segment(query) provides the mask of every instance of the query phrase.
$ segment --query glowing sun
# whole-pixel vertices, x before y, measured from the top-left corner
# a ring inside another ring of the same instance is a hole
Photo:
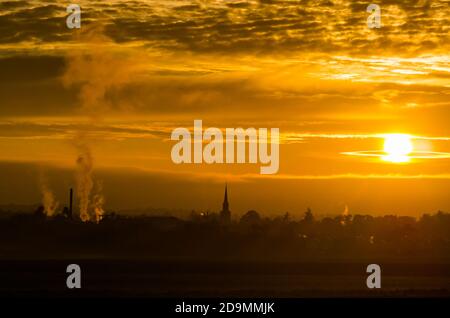
[[[409,155],[413,152],[413,145],[411,140],[411,136],[406,134],[388,134],[384,136],[384,149],[385,155],[381,156],[383,160],[395,163],[400,163],[407,162],[411,159]]]
[[[362,157],[376,157],[384,161],[391,163],[407,163],[414,159],[418,159],[422,160],[427,159],[450,159],[450,152],[420,151],[418,151],[411,140],[427,138],[425,137],[421,137],[404,134],[396,133],[394,134],[381,134],[376,136],[384,139],[384,145],[383,150],[369,150],[345,152],[341,154]]]

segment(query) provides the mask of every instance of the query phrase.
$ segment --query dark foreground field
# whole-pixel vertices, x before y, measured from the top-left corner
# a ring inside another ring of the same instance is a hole
[[[87,297],[251,297],[373,297],[450,297],[450,264],[406,264],[380,263],[382,270],[382,288],[378,290],[369,290],[366,286],[366,263],[300,263],[200,262],[177,261],[171,262],[108,260],[84,260],[24,261],[0,261],[0,296],[15,297]],[[69,290],[66,286],[66,268],[71,262],[81,265],[82,288],[78,290]]]

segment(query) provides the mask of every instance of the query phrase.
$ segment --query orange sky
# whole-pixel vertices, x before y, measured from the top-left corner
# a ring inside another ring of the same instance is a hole
[[[44,172],[57,200],[65,203],[66,188],[75,185],[73,174],[80,140],[92,150],[95,182],[102,181],[106,208],[156,207],[218,210],[222,199],[223,183],[229,181],[231,207],[238,214],[254,207],[265,213],[303,212],[307,206],[322,214],[341,213],[347,205],[352,213],[394,213],[415,215],[440,209],[449,211],[450,159],[414,159],[407,163],[397,164],[370,157],[347,156],[344,152],[383,150],[383,133],[404,133],[412,135],[415,151],[450,152],[450,75],[449,2],[443,1],[379,1],[382,12],[382,29],[367,29],[366,2],[345,1],[82,1],[82,26],[80,30],[68,30],[65,25],[65,2],[19,1],[0,3],[0,128],[0,172],[5,176],[0,183],[0,203],[34,203],[40,200],[39,176]],[[277,175],[260,176],[258,165],[174,165],[170,157],[172,128],[192,126],[195,119],[202,119],[204,127],[280,128],[280,169]]]

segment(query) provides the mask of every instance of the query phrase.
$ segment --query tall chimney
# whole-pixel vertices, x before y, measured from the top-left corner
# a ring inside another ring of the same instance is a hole
[[[74,189],[70,188],[70,194],[69,209],[69,218],[72,219],[72,215],[73,199],[73,190]]]

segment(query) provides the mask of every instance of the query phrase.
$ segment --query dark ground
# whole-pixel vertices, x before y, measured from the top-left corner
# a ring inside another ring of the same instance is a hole
[[[273,263],[251,262],[217,262],[181,261],[165,262],[145,260],[82,260],[26,261],[0,261],[0,296],[17,297],[133,297],[361,297],[450,297],[450,264],[436,264],[380,263],[382,270],[382,288],[378,290],[369,290],[366,286],[366,263]],[[66,266],[72,263],[81,265],[82,288],[78,290],[69,290],[66,286]]]

